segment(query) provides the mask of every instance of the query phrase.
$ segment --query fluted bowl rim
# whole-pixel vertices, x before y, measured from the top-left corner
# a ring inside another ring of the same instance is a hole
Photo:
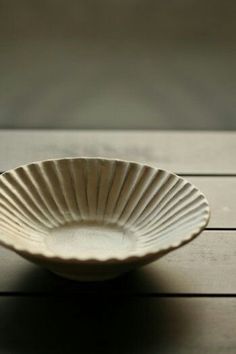
[[[27,258],[45,261],[72,263],[86,263],[90,264],[99,263],[108,263],[112,264],[117,263],[131,263],[140,260],[146,261],[153,260],[190,242],[196,237],[205,229],[209,222],[210,216],[210,207],[206,196],[192,183],[175,173],[165,169],[159,168],[148,163],[116,158],[110,158],[99,156],[100,157],[86,156],[73,156],[69,157],[50,158],[43,160],[39,160],[24,164],[19,165],[2,173],[0,176],[0,183],[3,176],[4,176],[22,168],[32,165],[39,165],[46,162],[68,160],[92,160],[128,163],[142,167],[150,168],[153,170],[163,172],[171,176],[175,176],[180,180],[187,182],[195,188],[204,199],[205,205],[204,207],[205,215],[201,223],[197,224],[195,230],[175,243],[170,243],[165,246],[161,246],[153,251],[149,249],[145,251],[140,250],[134,254],[123,256],[107,257],[103,259],[96,257],[81,257],[81,255],[77,257],[71,257],[52,255],[50,253],[38,251],[34,251],[26,247],[15,245],[14,241],[12,242],[1,239],[1,233],[0,236],[0,245],[14,251]]]

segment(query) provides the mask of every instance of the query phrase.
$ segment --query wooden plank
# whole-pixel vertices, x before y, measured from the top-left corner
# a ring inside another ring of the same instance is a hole
[[[203,234],[187,245],[171,253],[159,260],[134,272],[109,282],[103,282],[95,284],[82,284],[66,280],[54,275],[48,271],[30,263],[14,253],[2,248],[0,250],[0,293],[6,292],[27,293],[55,293],[60,294],[65,293],[69,294],[74,293],[88,292],[117,293],[137,293],[152,294],[157,293],[188,294],[195,293],[202,294],[207,293],[232,294],[236,294],[236,264],[235,260],[236,254],[236,232],[227,232],[205,231]]]
[[[213,173],[219,174],[223,173],[236,174],[236,132],[224,132],[220,133],[212,132],[171,132],[149,131],[70,131],[24,130],[20,131],[8,130],[2,130],[0,133],[0,149],[1,153],[0,170],[6,170],[33,161],[51,158],[56,158],[68,156],[99,156],[126,159],[149,163],[162,168],[185,174],[202,173],[206,174]]]
[[[187,177],[186,179],[193,183],[197,187],[205,194],[209,202],[211,209],[211,217],[209,222],[208,227],[213,228],[236,228],[236,216],[235,212],[236,208],[236,177]]]
[[[0,350],[1,354],[16,353],[28,354],[75,353],[83,353],[90,354],[94,353],[131,354],[197,354],[201,353],[210,354],[235,354],[236,348],[236,338],[235,334],[236,322],[236,298],[230,298],[176,298],[116,298],[93,297],[59,298],[0,298],[0,305]]]

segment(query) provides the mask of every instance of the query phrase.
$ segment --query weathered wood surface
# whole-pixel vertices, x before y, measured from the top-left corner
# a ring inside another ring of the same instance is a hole
[[[12,132],[0,131],[0,143],[9,152],[0,163],[0,168],[5,169],[6,163],[14,161],[14,165],[29,161],[52,156],[72,155],[76,148],[92,151],[100,155],[99,151],[100,147],[111,156],[116,153],[119,158],[118,146],[125,147],[123,151],[127,158],[148,160],[148,149],[142,149],[146,145],[155,153],[152,147],[156,144],[169,149],[165,154],[172,152],[184,162],[187,170],[189,159],[187,155],[192,150],[193,155],[198,153],[204,157],[193,161],[204,167],[205,162],[204,153],[209,159],[208,166],[215,166],[219,159],[210,159],[211,152],[220,147],[216,143],[221,144],[224,154],[228,153],[231,159],[234,159],[234,154],[230,149],[234,143],[234,134],[205,133],[200,136],[198,133],[148,132],[84,132],[58,131],[54,132],[32,131],[22,131]],[[160,260],[130,275],[104,286],[100,286],[100,290],[112,290],[126,292],[169,293],[236,293],[235,267],[236,231],[206,231],[198,238],[187,246],[172,253]],[[99,286],[77,286],[73,283],[65,281],[36,266],[31,264],[15,254],[0,247],[0,262],[2,271],[0,275],[0,292],[62,292],[66,291],[72,292],[96,290]],[[211,208],[211,218],[208,228],[223,229],[236,228],[235,212],[236,208],[236,177],[193,177],[187,176],[187,179],[198,187],[207,195]],[[170,144],[165,144],[165,140],[177,143],[176,149]],[[189,149],[183,139],[185,135],[188,141]],[[173,159],[167,163],[173,164],[178,163]],[[203,140],[204,134],[210,139]],[[199,153],[203,147],[203,156]],[[197,143],[190,144],[191,139]],[[138,144],[142,144],[139,151]],[[206,154],[210,148],[210,155]],[[186,160],[182,157],[184,152]],[[202,140],[202,146],[198,145]],[[135,146],[136,141],[136,149],[132,150]],[[226,162],[225,158],[221,162]]]
[[[235,354],[236,342],[235,330],[236,326],[236,299],[212,298],[157,298],[118,297],[112,298],[91,296],[87,297],[39,298],[0,298],[0,350],[1,354],[35,354],[68,353],[73,354],[77,353],[90,354],[98,353],[127,354],[197,354],[201,353],[208,354]]]
[[[0,167],[1,171],[32,161],[55,157],[83,155],[112,157],[128,159],[150,163],[182,174],[205,193],[211,206],[212,216],[207,230],[192,242],[154,263],[111,282],[85,285],[60,278],[7,250],[0,248],[0,354],[18,353],[23,354],[36,353],[97,353],[158,354],[194,354],[205,353],[234,354],[236,350],[236,216],[236,133],[143,132],[75,131],[0,131],[0,146],[1,152]]]
[[[96,156],[120,158],[139,161],[153,164],[158,167],[167,169],[177,173],[188,174],[200,173],[205,174],[213,173],[220,174],[236,174],[236,132],[230,132],[221,133],[211,132],[171,132],[149,131],[64,131],[44,131],[24,130],[20,131],[2,130],[0,133],[0,149],[1,153],[0,164],[0,170],[3,171],[17,166],[23,164],[38,160],[70,156]]]
[[[236,294],[236,231],[227,232],[217,231],[205,231],[203,234],[187,245],[171,253],[159,260],[134,272],[109,282],[96,283],[92,284],[83,284],[70,281],[61,278],[37,266],[30,263],[14,253],[2,248],[0,250],[0,294],[5,292],[18,293],[39,293],[68,294],[89,292],[105,293],[110,294],[114,293],[121,294],[172,294],[176,293],[181,294],[212,294],[216,293],[225,294]]]
[[[199,188],[206,196],[209,202],[211,209],[211,217],[207,228],[236,228],[236,177],[187,177],[187,179]]]

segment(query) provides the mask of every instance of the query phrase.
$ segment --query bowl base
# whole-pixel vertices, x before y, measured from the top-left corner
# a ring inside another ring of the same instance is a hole
[[[56,228],[52,229],[45,239],[44,241],[46,247],[57,255],[68,258],[110,258],[122,255],[130,252],[130,251],[135,249],[136,243],[136,237],[130,232],[116,225],[107,224],[103,224],[96,222],[81,222],[79,223],[72,223]]]

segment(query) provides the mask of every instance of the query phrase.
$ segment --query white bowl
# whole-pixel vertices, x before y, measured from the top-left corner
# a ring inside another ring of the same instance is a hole
[[[65,277],[78,280],[101,280],[115,277],[122,273],[155,260],[172,250],[188,242],[201,232],[209,220],[209,205],[204,195],[194,186],[182,178],[169,172],[138,163],[98,158],[66,158],[32,163],[6,172],[0,176],[0,209],[1,213],[0,230],[0,243],[35,263],[40,264]]]

